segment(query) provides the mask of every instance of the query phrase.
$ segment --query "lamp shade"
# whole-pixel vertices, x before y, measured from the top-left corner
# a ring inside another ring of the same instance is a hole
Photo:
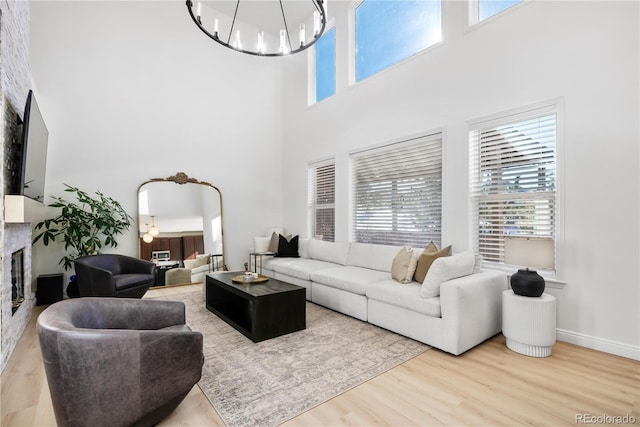
[[[147,233],[145,233],[142,238],[145,243],[151,243],[153,240],[153,236],[151,234]]]
[[[554,240],[549,238],[542,238],[514,236],[505,237],[504,255],[505,263],[510,265],[534,268],[543,269],[553,269],[555,265],[555,259]]]
[[[516,273],[512,274],[510,279],[511,287],[514,293],[521,296],[532,297],[539,297],[543,294],[545,287],[545,283],[544,278],[535,271],[528,268],[531,267],[545,269],[553,269],[555,264],[554,240],[546,238],[538,238],[515,236],[510,236],[505,238],[505,264],[528,267],[524,269],[519,269]]]

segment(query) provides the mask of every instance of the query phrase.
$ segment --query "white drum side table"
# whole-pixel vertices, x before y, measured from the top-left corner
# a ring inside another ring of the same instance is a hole
[[[515,352],[533,357],[547,357],[551,355],[552,346],[556,340],[556,299],[551,295],[544,293],[539,297],[527,297],[514,294],[512,290],[503,291],[503,317],[502,331],[506,339],[506,344],[508,348]]]

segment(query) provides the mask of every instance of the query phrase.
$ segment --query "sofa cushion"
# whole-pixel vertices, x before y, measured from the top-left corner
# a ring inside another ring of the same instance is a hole
[[[365,295],[367,286],[373,282],[389,279],[389,273],[359,267],[349,266],[338,267],[323,269],[311,272],[310,277],[313,282],[321,284],[330,287],[343,290],[360,295]]]
[[[435,317],[441,317],[440,297],[424,298],[420,297],[421,284],[414,282],[403,284],[391,279],[387,280],[371,283],[367,288],[366,295],[368,298],[430,316]]]
[[[308,251],[308,247],[310,240],[311,239],[307,239],[301,238],[298,241],[298,250],[300,257],[305,258],[309,258]]]
[[[391,275],[392,279],[396,280],[401,283],[406,284],[411,282],[416,268],[417,260],[413,255],[413,249],[409,247],[403,247],[396,255],[392,262]]]
[[[309,281],[311,272],[322,269],[333,268],[337,265],[336,264],[323,261],[301,258],[272,258],[264,260],[264,268],[281,274],[290,276]]]
[[[313,239],[309,241],[308,250],[308,254],[309,258],[324,261],[335,263],[335,264],[346,265],[349,253],[350,243],[340,243],[330,242]]]
[[[420,297],[427,298],[434,297],[440,295],[440,287],[443,282],[460,277],[466,276],[473,273],[475,261],[475,256],[472,251],[467,251],[447,257],[442,257],[434,260],[420,289]]]
[[[418,258],[414,279],[416,282],[423,283],[428,271],[435,259],[445,256],[451,256],[451,245],[439,250],[433,242],[430,242],[429,244],[419,256]]]
[[[371,269],[390,273],[393,260],[401,247],[395,246],[360,243],[355,242],[351,244],[348,258],[347,265]]]

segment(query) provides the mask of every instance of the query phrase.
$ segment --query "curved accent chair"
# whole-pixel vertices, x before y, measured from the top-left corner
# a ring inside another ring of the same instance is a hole
[[[101,254],[75,258],[74,263],[80,297],[103,296],[134,298],[141,298],[155,282],[155,264],[145,260],[118,254]]]
[[[37,331],[55,415],[58,426],[153,426],[175,409],[201,377],[203,362],[203,338],[201,333],[192,331],[185,323],[185,308],[183,302],[110,298],[80,298],[63,300],[52,305],[40,314],[37,321]]]

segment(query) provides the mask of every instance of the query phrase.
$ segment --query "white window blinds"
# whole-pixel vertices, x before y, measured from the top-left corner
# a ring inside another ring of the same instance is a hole
[[[441,241],[442,191],[442,140],[441,133],[417,138],[379,148],[358,153],[351,155],[352,175],[352,240],[359,242],[392,245],[426,246],[432,240],[440,247]]]
[[[332,162],[320,165],[314,165],[309,168],[309,187],[308,191],[309,197],[309,224],[311,232],[311,236],[316,239],[328,241],[335,241],[335,164]]]
[[[488,262],[505,263],[505,239],[516,236],[540,239],[555,240],[556,198],[556,115],[555,106],[507,118],[499,119],[471,126],[470,139],[472,213],[474,228],[474,249]]]

